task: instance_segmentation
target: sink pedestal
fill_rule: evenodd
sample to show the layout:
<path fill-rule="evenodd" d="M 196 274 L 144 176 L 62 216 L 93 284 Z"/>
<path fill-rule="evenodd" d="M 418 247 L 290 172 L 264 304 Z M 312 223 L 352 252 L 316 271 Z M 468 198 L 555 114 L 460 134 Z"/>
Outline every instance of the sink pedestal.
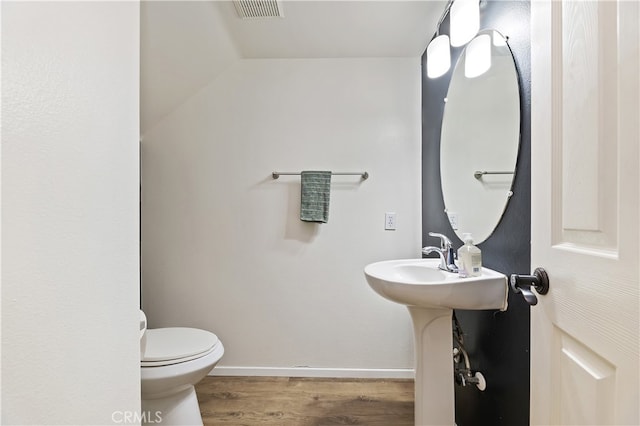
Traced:
<path fill-rule="evenodd" d="M 415 426 L 440 425 L 454 426 L 455 417 L 454 388 L 452 343 L 452 309 L 444 308 L 425 308 L 413 306 L 407 306 L 412 318 L 414 329 L 415 355 Z"/>
<path fill-rule="evenodd" d="M 455 418 L 455 407 L 453 365 L 452 309 L 479 310 L 507 309 L 507 280 L 505 275 L 487 268 L 482 268 L 481 276 L 465 278 L 439 269 L 440 259 L 399 259 L 372 263 L 366 266 L 364 270 L 367 281 L 373 290 L 388 300 L 407 305 L 413 321 L 415 348 L 415 425 L 420 426 L 432 425 L 453 426 Z"/>

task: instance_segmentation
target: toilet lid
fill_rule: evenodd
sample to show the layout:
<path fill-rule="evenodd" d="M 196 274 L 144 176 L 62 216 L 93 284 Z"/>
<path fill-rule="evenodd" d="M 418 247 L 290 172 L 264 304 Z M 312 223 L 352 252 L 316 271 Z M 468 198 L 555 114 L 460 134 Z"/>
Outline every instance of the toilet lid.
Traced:
<path fill-rule="evenodd" d="M 217 336 L 210 332 L 203 330 L 191 328 L 174 327 L 170 328 L 147 329 L 146 334 L 146 346 L 142 361 L 167 361 L 190 357 L 210 351 L 218 342 Z"/>

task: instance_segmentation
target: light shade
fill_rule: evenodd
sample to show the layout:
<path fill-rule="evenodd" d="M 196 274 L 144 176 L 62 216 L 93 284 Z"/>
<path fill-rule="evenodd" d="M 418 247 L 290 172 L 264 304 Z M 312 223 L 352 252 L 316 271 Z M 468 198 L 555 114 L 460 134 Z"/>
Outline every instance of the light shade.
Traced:
<path fill-rule="evenodd" d="M 470 78 L 478 77 L 488 71 L 491 66 L 491 48 L 492 42 L 490 34 L 481 34 L 473 39 L 467 46 L 465 50 L 465 77 Z"/>
<path fill-rule="evenodd" d="M 451 63 L 451 59 L 449 41 L 449 37 L 445 34 L 436 37 L 430 42 L 427 48 L 427 76 L 430 78 L 436 78 L 442 76 L 449 70 Z"/>
<path fill-rule="evenodd" d="M 452 46 L 462 46 L 471 40 L 477 33 L 479 29 L 480 14 L 479 11 L 479 0 L 454 0 L 450 12 L 450 29 L 451 39 L 450 41 Z"/>

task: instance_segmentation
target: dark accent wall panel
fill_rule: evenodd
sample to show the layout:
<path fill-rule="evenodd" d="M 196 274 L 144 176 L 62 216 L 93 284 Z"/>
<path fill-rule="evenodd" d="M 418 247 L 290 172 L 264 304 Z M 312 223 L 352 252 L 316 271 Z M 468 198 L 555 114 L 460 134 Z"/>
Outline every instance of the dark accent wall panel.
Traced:
<path fill-rule="evenodd" d="M 509 292 L 509 308 L 506 312 L 488 311 L 455 311 L 464 332 L 465 346 L 469 353 L 472 370 L 482 372 L 487 381 L 487 388 L 483 393 L 474 386 L 455 386 L 457 426 L 488 425 L 516 426 L 529 424 L 529 375 L 530 309 L 521 296 Z M 512 197 L 499 224 L 491 236 L 479 246 L 482 250 L 484 266 L 509 274 L 530 272 L 530 221 L 531 217 L 530 190 L 530 154 L 531 134 L 530 111 L 530 6 L 528 1 L 482 0 L 481 5 L 481 29 L 495 29 L 508 37 L 518 70 L 521 100 L 521 138 Z M 463 244 L 455 235 L 444 212 L 444 204 L 440 182 L 440 134 L 445 98 L 453 67 L 463 48 L 453 48 L 452 53 L 452 69 L 443 77 L 432 79 L 426 78 L 426 54 L 422 57 L 423 75 L 422 98 L 422 131 L 423 245 L 433 245 L 438 242 L 426 234 L 430 231 L 442 232 L 451 237 L 457 247 Z M 441 28 L 441 33 L 449 33 L 447 17 Z"/>

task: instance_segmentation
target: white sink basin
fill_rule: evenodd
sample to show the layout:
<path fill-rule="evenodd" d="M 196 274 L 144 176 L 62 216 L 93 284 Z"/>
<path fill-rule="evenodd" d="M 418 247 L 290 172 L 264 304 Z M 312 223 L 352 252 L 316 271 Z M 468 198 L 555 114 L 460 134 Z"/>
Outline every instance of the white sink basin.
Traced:
<path fill-rule="evenodd" d="M 410 306 L 429 308 L 442 308 L 476 310 L 496 309 L 505 310 L 507 306 L 507 296 L 508 292 L 507 277 L 500 273 L 484 267 L 481 276 L 477 277 L 459 278 L 458 274 L 443 271 L 438 268 L 440 259 L 403 259 L 377 262 L 367 265 L 364 270 L 367 281 L 372 288 L 383 297 L 395 302 Z"/>
<path fill-rule="evenodd" d="M 506 310 L 508 289 L 506 276 L 490 269 L 483 268 L 481 277 L 459 278 L 457 274 L 443 271 L 438 268 L 440 259 L 405 259 L 378 262 L 367 265 L 364 270 L 366 278 L 372 289 L 385 298 L 398 303 L 406 305 L 411 315 L 414 329 L 415 357 L 415 424 L 420 426 L 431 425 L 454 425 L 455 410 L 454 403 L 452 343 L 452 317 L 453 309 L 481 310 L 490 309 Z"/>

